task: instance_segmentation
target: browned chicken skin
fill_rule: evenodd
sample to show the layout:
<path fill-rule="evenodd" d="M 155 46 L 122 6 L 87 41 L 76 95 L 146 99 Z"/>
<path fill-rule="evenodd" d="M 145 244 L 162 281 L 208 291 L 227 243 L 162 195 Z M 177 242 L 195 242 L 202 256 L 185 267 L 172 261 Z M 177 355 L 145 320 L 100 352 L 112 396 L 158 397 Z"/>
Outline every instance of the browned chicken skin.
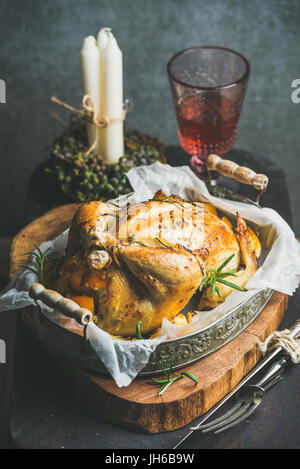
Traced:
<path fill-rule="evenodd" d="M 254 268 L 247 236 L 242 230 L 244 221 L 239 217 L 239 240 L 235 235 L 232 228 L 217 216 L 207 211 L 204 203 L 190 203 L 175 196 L 167 197 L 160 191 L 149 201 L 132 205 L 121 210 L 111 203 L 91 202 L 83 204 L 74 215 L 70 231 L 65 261 L 59 276 L 57 288 L 60 292 L 69 296 L 76 294 L 90 294 L 95 299 L 94 321 L 105 330 L 115 335 L 125 336 L 134 336 L 136 332 L 136 324 L 141 321 L 141 330 L 144 335 L 160 327 L 163 317 L 172 320 L 190 300 L 197 290 L 206 271 L 220 266 L 230 255 L 236 254 L 226 267 L 237 269 L 239 265 L 241 252 L 246 265 L 246 274 L 240 274 L 240 284 L 246 283 Z M 207 306 L 214 307 L 219 300 L 215 297 L 209 300 L 208 290 L 201 300 Z M 232 290 L 225 287 L 223 300 Z"/>

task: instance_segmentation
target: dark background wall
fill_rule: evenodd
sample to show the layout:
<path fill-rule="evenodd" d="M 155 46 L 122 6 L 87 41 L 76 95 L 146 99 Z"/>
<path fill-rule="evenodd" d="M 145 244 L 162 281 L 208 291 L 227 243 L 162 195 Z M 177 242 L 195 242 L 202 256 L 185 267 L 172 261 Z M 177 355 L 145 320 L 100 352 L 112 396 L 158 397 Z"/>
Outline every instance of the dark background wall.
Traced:
<path fill-rule="evenodd" d="M 124 55 L 124 95 L 133 98 L 134 106 L 128 117 L 129 124 L 160 138 L 166 143 L 177 143 L 176 123 L 172 106 L 165 69 L 167 61 L 173 53 L 190 46 L 205 44 L 223 45 L 238 50 L 248 58 L 253 68 L 242 115 L 236 147 L 249 150 L 275 162 L 285 169 L 289 185 L 296 231 L 300 234 L 300 222 L 297 218 L 300 192 L 300 145 L 299 138 L 300 106 L 291 102 L 291 81 L 300 77 L 300 0 L 121 0 L 0 0 L 0 78 L 5 80 L 7 88 L 7 104 L 0 104 L 0 234 L 13 234 L 22 226 L 28 177 L 35 167 L 47 157 L 47 153 L 40 150 L 63 130 L 50 116 L 51 110 L 60 111 L 48 100 L 53 94 L 76 106 L 80 104 L 81 92 L 80 50 L 84 37 L 91 34 L 95 35 L 102 26 L 112 27 Z"/>

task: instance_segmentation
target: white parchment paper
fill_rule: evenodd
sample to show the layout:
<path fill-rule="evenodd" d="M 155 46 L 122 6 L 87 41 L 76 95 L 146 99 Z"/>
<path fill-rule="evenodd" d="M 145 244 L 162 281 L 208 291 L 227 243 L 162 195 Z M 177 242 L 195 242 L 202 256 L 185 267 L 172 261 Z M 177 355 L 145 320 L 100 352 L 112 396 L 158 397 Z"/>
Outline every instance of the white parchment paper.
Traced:
<path fill-rule="evenodd" d="M 216 198 L 210 195 L 204 183 L 186 166 L 174 168 L 160 163 L 156 163 L 152 165 L 134 168 L 127 174 L 134 192 L 126 201 L 133 203 L 144 201 L 151 198 L 156 191 L 161 189 L 168 195 L 175 194 L 191 201 L 204 201 L 209 202 L 230 216 L 239 212 L 244 219 L 251 222 L 259 231 L 265 250 L 261 260 L 262 264 L 247 285 L 247 292 L 235 291 L 221 304 L 212 311 L 198 313 L 198 318 L 191 325 L 181 328 L 172 324 L 164 318 L 159 336 L 151 340 L 144 340 L 126 341 L 113 338 L 94 324 L 90 323 L 87 328 L 87 336 L 90 343 L 106 367 L 118 386 L 128 386 L 131 382 L 147 363 L 151 354 L 162 341 L 205 327 L 262 289 L 268 287 L 291 296 L 299 284 L 300 276 L 300 247 L 291 229 L 275 210 L 267 208 L 259 208 L 253 205 Z M 26 270 L 21 272 L 7 287 L 0 298 L 0 311 L 12 309 L 18 309 L 35 303 L 28 294 L 29 287 L 38 280 L 35 274 Z M 50 319 L 76 332 L 81 328 L 75 320 L 69 319 L 57 312 L 45 307 L 43 311 Z M 63 256 L 67 241 L 68 230 L 54 240 L 40 245 L 43 251 L 50 247 L 59 255 Z M 33 256 L 28 262 L 34 263 Z"/>

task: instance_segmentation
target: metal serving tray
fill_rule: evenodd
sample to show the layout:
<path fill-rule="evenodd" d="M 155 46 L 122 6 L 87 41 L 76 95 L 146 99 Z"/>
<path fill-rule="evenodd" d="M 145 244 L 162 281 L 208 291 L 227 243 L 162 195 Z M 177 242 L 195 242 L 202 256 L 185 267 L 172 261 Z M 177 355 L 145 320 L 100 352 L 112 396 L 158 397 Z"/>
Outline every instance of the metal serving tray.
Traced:
<path fill-rule="evenodd" d="M 161 359 L 163 359 L 167 369 L 172 361 L 174 370 L 192 363 L 217 350 L 240 334 L 261 312 L 273 294 L 273 290 L 267 288 L 258 292 L 249 299 L 243 302 L 219 319 L 201 330 L 161 343 L 151 355 L 149 361 L 139 375 L 153 375 L 161 373 Z M 71 331 L 59 325 L 41 313 L 37 307 L 31 307 L 23 310 L 22 315 L 23 320 L 37 339 L 51 352 L 63 359 L 72 361 L 87 371 L 100 374 L 108 374 L 107 370 L 89 343 L 84 337 L 82 325 L 82 335 Z M 218 170 L 222 174 L 252 185 L 263 192 L 266 188 L 269 179 L 264 175 L 257 175 L 247 168 L 239 167 L 234 163 L 227 160 L 221 160 L 217 155 L 211 155 L 208 160 L 211 170 Z M 214 196 L 258 205 L 258 201 L 254 202 L 219 185 L 206 184 L 209 191 Z M 238 178 L 234 174 L 238 169 Z"/>

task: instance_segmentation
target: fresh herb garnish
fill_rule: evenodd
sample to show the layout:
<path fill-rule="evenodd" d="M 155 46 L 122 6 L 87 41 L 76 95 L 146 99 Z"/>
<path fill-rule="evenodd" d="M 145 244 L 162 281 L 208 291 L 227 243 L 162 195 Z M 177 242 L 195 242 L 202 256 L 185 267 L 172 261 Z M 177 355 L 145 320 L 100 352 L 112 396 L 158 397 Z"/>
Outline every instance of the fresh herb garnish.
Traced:
<path fill-rule="evenodd" d="M 138 244 L 144 247 L 150 247 L 148 246 L 144 243 L 140 241 L 136 240 L 132 240 L 132 243 Z"/>
<path fill-rule="evenodd" d="M 150 383 L 152 384 L 161 386 L 158 392 L 158 395 L 161 396 L 168 388 L 171 385 L 177 381 L 185 377 L 189 378 L 190 379 L 196 383 L 194 384 L 198 384 L 198 380 L 195 376 L 190 373 L 187 372 L 175 373 L 175 376 L 171 377 L 171 374 L 173 369 L 173 365 L 171 363 L 169 370 L 167 371 L 166 372 L 163 360 L 162 358 L 161 361 L 161 367 L 162 371 L 166 377 L 167 378 L 163 379 L 152 378 L 153 382 Z"/>
<path fill-rule="evenodd" d="M 150 200 L 154 201 L 165 202 L 177 205 L 177 204 L 181 206 L 183 206 L 183 205 L 180 201 L 176 200 L 172 200 L 171 197 L 171 196 L 163 198 L 154 198 Z"/>
<path fill-rule="evenodd" d="M 181 372 L 181 375 L 185 376 L 189 378 L 197 384 L 198 384 L 198 379 L 192 374 L 188 372 Z"/>
<path fill-rule="evenodd" d="M 159 242 L 162 246 L 166 248 L 170 248 L 171 247 L 163 243 L 160 239 L 156 237 L 155 240 Z"/>
<path fill-rule="evenodd" d="M 235 255 L 236 254 L 232 254 L 220 265 L 218 269 L 209 269 L 207 274 L 202 280 L 199 289 L 200 292 L 205 288 L 211 287 L 211 299 L 216 291 L 218 295 L 221 298 L 221 293 L 216 283 L 220 283 L 237 290 L 242 291 L 246 291 L 238 285 L 223 279 L 229 276 L 233 276 L 237 277 L 236 273 L 234 268 L 226 272 L 222 272 L 223 268 L 232 260 Z"/>
<path fill-rule="evenodd" d="M 136 338 L 139 340 L 143 340 L 143 337 L 142 337 L 140 328 L 142 323 L 142 321 L 139 321 L 136 326 Z"/>
<path fill-rule="evenodd" d="M 26 256 L 31 255 L 35 257 L 36 267 L 29 265 L 25 264 L 21 264 L 18 266 L 35 273 L 38 277 L 40 282 L 42 283 L 46 281 L 54 280 L 57 276 L 62 263 L 62 259 L 57 259 L 49 256 L 51 249 L 50 247 L 43 252 L 41 250 L 38 245 L 31 243 L 37 251 L 26 252 L 21 255 Z M 48 269 L 51 268 L 51 270 Z"/>

